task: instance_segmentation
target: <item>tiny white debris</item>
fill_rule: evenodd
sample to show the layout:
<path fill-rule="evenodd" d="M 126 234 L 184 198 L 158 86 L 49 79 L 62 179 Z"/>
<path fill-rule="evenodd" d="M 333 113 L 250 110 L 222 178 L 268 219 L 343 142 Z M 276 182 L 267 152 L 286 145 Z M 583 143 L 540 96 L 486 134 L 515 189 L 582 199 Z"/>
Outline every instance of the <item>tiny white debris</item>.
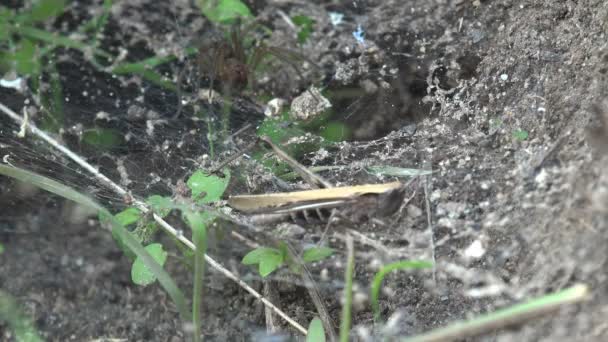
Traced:
<path fill-rule="evenodd" d="M 199 95 L 199 99 L 207 101 L 209 103 L 213 103 L 214 99 L 221 99 L 221 95 L 213 89 L 209 89 L 205 88 L 206 89 L 200 89 L 198 95 Z"/>
<path fill-rule="evenodd" d="M 264 113 L 266 117 L 272 117 L 276 116 L 280 114 L 283 106 L 286 104 L 286 100 L 279 98 L 274 98 L 268 102 L 264 110 Z"/>
<path fill-rule="evenodd" d="M 0 85 L 1 87 L 10 88 L 14 89 L 20 92 L 23 91 L 23 79 L 19 77 L 18 77 L 13 80 L 4 79 L 0 79 Z"/>
<path fill-rule="evenodd" d="M 320 275 L 322 281 L 328 281 L 329 279 L 329 272 L 327 268 L 325 268 L 321 270 Z"/>
<path fill-rule="evenodd" d="M 548 173 L 544 170 L 546 169 L 541 169 L 541 170 L 535 178 L 535 182 L 539 184 L 540 185 L 545 185 L 548 177 Z"/>
<path fill-rule="evenodd" d="M 466 291 L 466 295 L 472 298 L 479 298 L 492 297 L 497 296 L 501 294 L 505 291 L 505 286 L 498 284 L 492 284 L 487 286 L 479 288 L 474 288 Z"/>
<path fill-rule="evenodd" d="M 482 257 L 485 253 L 486 251 L 483 246 L 482 242 L 478 239 L 473 242 L 464 252 L 465 257 L 470 258 L 478 259 Z"/>
<path fill-rule="evenodd" d="M 433 191 L 431 194 L 430 198 L 431 202 L 435 202 L 441 198 L 441 191 L 437 189 L 438 190 Z"/>
<path fill-rule="evenodd" d="M 542 107 L 538 107 L 537 110 L 537 111 L 542 113 L 546 112 L 546 108 Z"/>
<path fill-rule="evenodd" d="M 500 78 L 502 81 L 507 81 L 509 77 L 507 74 L 502 74 L 501 73 Z"/>
<path fill-rule="evenodd" d="M 101 120 L 107 120 L 109 121 L 111 119 L 110 114 L 104 111 L 101 111 L 96 114 L 96 119 Z"/>
<path fill-rule="evenodd" d="M 330 18 L 331 24 L 335 27 L 342 23 L 344 16 L 344 14 L 336 12 L 329 12 L 329 16 Z"/>

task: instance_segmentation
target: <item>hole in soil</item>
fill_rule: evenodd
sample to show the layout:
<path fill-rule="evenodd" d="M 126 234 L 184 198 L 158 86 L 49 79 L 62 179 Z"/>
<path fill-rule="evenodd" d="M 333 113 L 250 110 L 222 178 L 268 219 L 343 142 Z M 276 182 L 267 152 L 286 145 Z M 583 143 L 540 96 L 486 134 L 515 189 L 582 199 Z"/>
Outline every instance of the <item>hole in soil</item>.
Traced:
<path fill-rule="evenodd" d="M 461 72 L 458 78 L 465 79 L 469 79 L 473 78 L 477 76 L 477 72 L 476 71 L 477 67 L 481 61 L 481 57 L 474 55 L 466 54 L 456 59 L 456 61 L 460 66 L 461 68 Z"/>
<path fill-rule="evenodd" d="M 363 54 L 357 58 L 353 58 L 338 66 L 334 79 L 330 84 L 326 92 L 332 104 L 333 115 L 331 121 L 339 121 L 345 124 L 352 133 L 348 140 L 372 140 L 384 136 L 392 131 L 419 121 L 426 116 L 429 111 L 430 106 L 423 104 L 421 100 L 426 94 L 426 78 L 427 68 L 420 65 L 420 61 L 409 58 L 407 52 L 392 53 L 387 57 Z M 343 77 L 349 77 L 348 72 L 357 74 L 349 80 Z M 386 54 L 384 50 L 377 54 Z"/>

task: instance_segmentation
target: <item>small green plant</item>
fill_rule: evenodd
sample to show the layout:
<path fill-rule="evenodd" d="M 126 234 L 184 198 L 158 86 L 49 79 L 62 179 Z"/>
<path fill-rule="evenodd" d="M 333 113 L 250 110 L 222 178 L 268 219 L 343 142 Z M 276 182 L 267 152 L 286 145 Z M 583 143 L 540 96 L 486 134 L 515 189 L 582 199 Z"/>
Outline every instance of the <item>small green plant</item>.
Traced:
<path fill-rule="evenodd" d="M 242 259 L 242 263 L 246 265 L 258 265 L 258 271 L 261 277 L 266 277 L 279 268 L 286 264 L 293 270 L 298 271 L 300 265 L 296 265 L 290 256 L 287 248 L 284 244 L 280 244 L 279 248 L 261 247 L 255 249 L 246 254 Z M 312 247 L 303 251 L 302 260 L 307 263 L 310 263 L 322 260 L 332 255 L 334 251 L 330 248 L 324 247 Z"/>
<path fill-rule="evenodd" d="M 23 314 L 21 309 L 14 299 L 8 294 L 1 290 L 0 291 L 0 322 L 6 322 L 9 328 L 13 333 L 16 341 L 25 342 L 36 342 L 43 341 L 39 335 L 30 319 Z"/>
<path fill-rule="evenodd" d="M 529 135 L 529 133 L 525 130 L 518 129 L 513 132 L 512 135 L 516 140 L 523 141 L 528 139 Z"/>
<path fill-rule="evenodd" d="M 261 277 L 265 277 L 272 273 L 287 261 L 287 252 L 281 249 L 265 247 L 260 247 L 251 251 L 244 256 L 241 262 L 246 265 L 258 265 L 258 271 Z"/>
<path fill-rule="evenodd" d="M 153 283 L 156 281 L 156 277 L 152 271 L 144 264 L 141 258 L 137 258 L 133 263 L 131 271 L 131 276 L 132 280 L 135 284 L 145 286 Z M 145 246 L 145 249 L 160 266 L 164 266 L 167 256 L 167 252 L 163 248 L 161 244 L 157 243 L 155 243 Z"/>
<path fill-rule="evenodd" d="M 239 18 L 253 17 L 249 9 L 246 4 L 239 0 L 197 0 L 197 4 L 206 17 L 213 22 L 223 24 L 232 23 Z"/>
<path fill-rule="evenodd" d="M 117 130 L 104 128 L 92 128 L 84 130 L 82 136 L 82 140 L 93 147 L 98 148 L 102 150 L 109 150 L 118 146 L 123 143 L 123 139 L 121 134 Z"/>
<path fill-rule="evenodd" d="M 310 323 L 306 337 L 306 342 L 325 342 L 326 340 L 325 335 L 325 331 L 323 327 L 323 325 L 320 319 L 316 317 L 310 322 Z"/>
<path fill-rule="evenodd" d="M 434 266 L 432 263 L 425 261 L 409 261 L 401 261 L 389 264 L 384 266 L 378 271 L 374 277 L 371 288 L 371 301 L 372 307 L 374 314 L 374 319 L 376 320 L 380 317 L 379 302 L 378 300 L 382 282 L 386 276 L 391 272 L 398 270 L 409 270 L 430 268 Z"/>
<path fill-rule="evenodd" d="M 186 184 L 191 193 L 190 202 L 198 204 L 206 204 L 214 202 L 220 199 L 229 183 L 230 175 L 229 171 L 225 171 L 223 178 L 215 175 L 208 175 L 199 170 L 192 174 L 187 181 Z M 206 228 L 214 219 L 212 215 L 206 212 L 195 212 L 180 203 L 176 203 L 170 198 L 157 195 L 152 195 L 145 201 L 152 209 L 154 213 L 163 218 L 167 216 L 173 208 L 181 210 L 184 221 L 188 223 L 191 229 L 199 231 L 203 235 L 200 231 Z M 147 244 L 152 236 L 158 229 L 158 225 L 138 209 L 134 207 L 127 207 L 113 217 L 125 227 L 136 225 L 130 232 L 140 243 Z M 132 266 L 132 281 L 136 284 L 145 286 L 153 283 L 156 279 L 151 271 L 136 258 Z M 161 245 L 157 243 L 145 245 L 148 252 L 162 267 L 166 259 L 166 253 Z M 120 239 L 115 236 L 116 241 L 126 254 L 133 259 L 134 255 L 126 248 Z"/>
<path fill-rule="evenodd" d="M 311 18 L 307 16 L 303 15 L 299 15 L 292 18 L 293 23 L 299 28 L 298 34 L 298 42 L 303 45 L 309 38 L 312 32 L 313 25 L 315 21 Z"/>

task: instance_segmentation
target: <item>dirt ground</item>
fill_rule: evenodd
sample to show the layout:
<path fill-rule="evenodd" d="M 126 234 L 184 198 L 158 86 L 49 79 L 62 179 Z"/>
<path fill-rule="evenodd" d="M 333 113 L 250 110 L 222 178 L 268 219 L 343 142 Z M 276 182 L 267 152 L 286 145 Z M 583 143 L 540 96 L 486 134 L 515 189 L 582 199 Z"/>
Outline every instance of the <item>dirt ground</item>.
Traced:
<path fill-rule="evenodd" d="M 333 92 L 364 88 L 363 95 L 332 98 L 335 113 L 353 130 L 351 139 L 301 157 L 306 165 L 343 167 L 321 173 L 332 183 L 345 185 L 394 180 L 363 171 L 370 164 L 433 170 L 433 175 L 410 184 L 407 205 L 384 225 L 363 225 L 357 230 L 383 245 L 381 251 L 358 244 L 353 339 L 367 340 L 371 336 L 408 336 L 580 283 L 590 286 L 590 300 L 540 319 L 471 339 L 475 341 L 603 341 L 608 339 L 608 209 L 608 157 L 608 77 L 608 2 L 555 0 L 485 1 L 457 0 L 283 1 L 261 0 L 248 3 L 261 21 L 274 29 L 267 43 L 284 47 L 294 43 L 294 32 L 280 14 L 309 16 L 316 21 L 312 34 L 300 51 L 321 67 L 322 81 L 313 67 L 303 68 L 303 80 L 284 62 L 256 76 L 260 92 L 291 100 L 304 91 L 312 79 Z M 0 242 L 6 249 L 0 256 L 0 288 L 15 297 L 46 339 L 54 341 L 120 339 L 131 341 L 179 341 L 189 339 L 173 303 L 159 286 L 138 287 L 130 281 L 130 263 L 96 219 L 76 220 L 75 205 L 2 177 L 0 181 Z M 186 105 L 177 118 L 177 96 L 136 76 L 112 76 L 95 70 L 79 52 L 59 50 L 57 66 L 66 97 L 62 141 L 140 197 L 155 194 L 171 195 L 178 181 L 200 167 L 209 167 L 219 161 L 206 158 L 206 123 L 193 117 L 193 109 Z M 184 47 L 207 36 L 211 26 L 189 1 L 161 2 L 140 0 L 114 4 L 101 44 L 113 53 L 126 48 L 128 61 L 172 53 L 183 54 Z M 286 340 L 297 333 L 275 317 L 285 339 L 269 339 L 263 305 L 232 282 L 210 269 L 204 300 L 203 331 L 207 340 Z M 0 152 L 14 164 L 50 176 L 92 194 L 113 209 L 122 201 L 33 137 L 15 138 L 16 125 L 3 116 L 0 120 Z M 329 243 L 339 251 L 327 261 L 312 265 L 310 270 L 335 326 L 339 325 L 345 253 L 337 228 Z M 436 261 L 431 271 L 394 273 L 385 280 L 380 303 L 382 315 L 393 323 L 374 327 L 368 297 L 370 282 L 380 264 L 406 258 Z M 305 288 L 282 271 L 270 282 L 276 304 L 304 326 L 316 315 Z M 261 292 L 264 283 L 239 261 L 249 248 L 232 241 L 219 241 L 209 252 Z M 80 129 L 93 126 L 112 127 L 130 138 L 118 149 L 101 154 L 79 141 Z M 232 185 L 228 193 L 280 191 L 272 177 L 246 160 L 232 166 L 253 180 L 247 185 Z M 100 2 L 75 4 L 48 29 L 61 32 L 99 12 Z M 233 107 L 232 131 L 262 118 L 252 94 L 242 94 L 242 105 Z M 166 267 L 186 292 L 191 292 L 191 276 L 174 249 Z M 290 227 L 291 239 L 303 245 L 318 242 L 324 227 Z M 0 101 L 20 113 L 26 96 L 0 87 Z M 188 57 L 160 67 L 170 80 L 188 65 Z M 359 25 L 365 32 L 363 45 L 355 40 L 352 33 Z M 329 12 L 344 13 L 343 23 L 331 24 Z M 10 340 L 10 332 L 0 323 L 0 339 Z M 244 147 L 248 135 L 235 138 L 234 145 Z M 470 246 L 481 246 L 482 253 L 474 255 Z M 156 134 L 148 131 L 151 121 L 156 122 Z M 99 118 L 99 112 L 108 113 L 111 119 Z M 430 225 L 425 209 L 430 204 Z"/>

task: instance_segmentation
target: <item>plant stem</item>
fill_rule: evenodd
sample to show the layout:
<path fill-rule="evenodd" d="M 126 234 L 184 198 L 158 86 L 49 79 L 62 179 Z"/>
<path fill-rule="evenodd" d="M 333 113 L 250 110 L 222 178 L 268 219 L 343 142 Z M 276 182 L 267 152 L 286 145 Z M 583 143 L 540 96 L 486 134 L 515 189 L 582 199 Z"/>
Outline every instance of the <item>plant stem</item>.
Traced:
<path fill-rule="evenodd" d="M 354 244 L 352 236 L 348 235 L 346 240 L 347 250 L 347 264 L 345 272 L 345 278 L 344 301 L 340 331 L 340 342 L 348 342 L 351 323 L 352 295 L 352 289 L 354 273 Z"/>

